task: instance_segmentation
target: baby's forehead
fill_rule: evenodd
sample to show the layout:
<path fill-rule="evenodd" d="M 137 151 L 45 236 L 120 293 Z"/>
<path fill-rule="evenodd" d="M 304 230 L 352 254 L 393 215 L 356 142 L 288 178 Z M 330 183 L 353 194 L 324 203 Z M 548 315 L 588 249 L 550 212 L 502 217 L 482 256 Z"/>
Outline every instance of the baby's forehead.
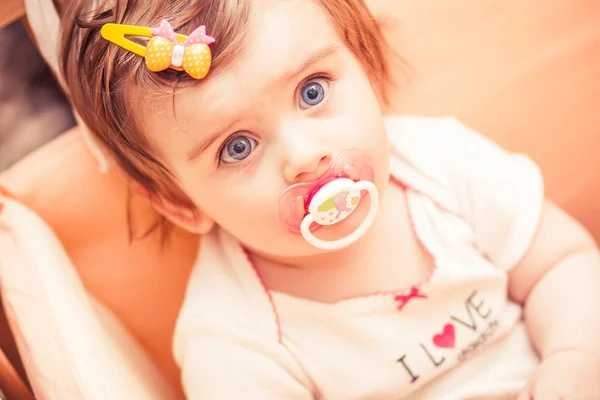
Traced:
<path fill-rule="evenodd" d="M 265 79 L 270 75 L 277 76 L 298 64 L 303 62 L 307 55 L 322 47 L 330 45 L 334 42 L 342 43 L 328 15 L 318 2 L 313 0 L 264 0 L 256 2 L 252 9 L 244 42 L 239 51 L 229 64 L 217 74 L 230 75 L 241 77 L 252 74 Z"/>
<path fill-rule="evenodd" d="M 248 94 L 262 95 L 253 91 L 281 86 L 281 80 L 302 66 L 313 55 L 325 52 L 333 47 L 343 47 L 344 43 L 337 33 L 327 14 L 315 0 L 259 0 L 253 6 L 244 42 L 230 62 L 209 75 L 195 86 L 185 88 L 177 91 L 177 114 L 183 117 L 188 114 L 197 115 L 200 103 L 206 110 L 230 108 L 240 102 L 239 95 Z"/>

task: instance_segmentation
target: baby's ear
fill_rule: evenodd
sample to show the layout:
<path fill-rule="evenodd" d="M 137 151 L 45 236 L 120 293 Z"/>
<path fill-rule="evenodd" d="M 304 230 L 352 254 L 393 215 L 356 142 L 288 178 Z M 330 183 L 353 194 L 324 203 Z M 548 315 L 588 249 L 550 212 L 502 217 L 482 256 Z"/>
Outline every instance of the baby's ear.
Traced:
<path fill-rule="evenodd" d="M 197 234 L 204 234 L 209 232 L 214 225 L 214 221 L 210 218 L 201 212 L 196 210 L 192 210 L 187 207 L 173 203 L 173 202 L 158 194 L 151 194 L 144 188 L 135 183 L 135 193 L 143 197 L 148 200 L 153 208 L 175 225 L 189 232 Z"/>

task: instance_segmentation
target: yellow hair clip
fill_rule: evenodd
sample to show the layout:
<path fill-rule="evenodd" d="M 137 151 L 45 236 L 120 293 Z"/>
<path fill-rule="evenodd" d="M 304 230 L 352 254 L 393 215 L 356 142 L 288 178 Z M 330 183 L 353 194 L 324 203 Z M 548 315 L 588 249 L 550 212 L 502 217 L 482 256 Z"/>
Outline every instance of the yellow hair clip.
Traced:
<path fill-rule="evenodd" d="M 214 43 L 215 39 L 206 35 L 205 26 L 201 26 L 195 30 L 188 36 L 175 33 L 167 21 L 163 20 L 158 28 L 154 28 L 108 23 L 102 26 L 101 33 L 103 38 L 125 49 L 145 58 L 146 65 L 152 72 L 158 72 L 170 68 L 186 72 L 195 79 L 203 79 L 209 71 L 212 60 L 211 50 L 208 45 Z M 125 35 L 152 37 L 147 45 L 143 46 L 126 38 Z"/>

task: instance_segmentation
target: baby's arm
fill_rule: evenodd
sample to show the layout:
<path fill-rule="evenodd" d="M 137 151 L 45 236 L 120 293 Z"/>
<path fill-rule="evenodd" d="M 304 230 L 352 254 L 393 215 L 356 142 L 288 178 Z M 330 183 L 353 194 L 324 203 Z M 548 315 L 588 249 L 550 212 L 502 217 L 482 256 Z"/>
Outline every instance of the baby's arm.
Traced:
<path fill-rule="evenodd" d="M 519 399 L 600 399 L 600 254 L 593 240 L 581 225 L 556 206 L 547 201 L 544 205 L 540 224 L 532 245 L 518 265 L 511 270 L 509 276 L 509 294 L 515 301 L 524 304 L 525 319 L 532 341 L 543 361 Z"/>

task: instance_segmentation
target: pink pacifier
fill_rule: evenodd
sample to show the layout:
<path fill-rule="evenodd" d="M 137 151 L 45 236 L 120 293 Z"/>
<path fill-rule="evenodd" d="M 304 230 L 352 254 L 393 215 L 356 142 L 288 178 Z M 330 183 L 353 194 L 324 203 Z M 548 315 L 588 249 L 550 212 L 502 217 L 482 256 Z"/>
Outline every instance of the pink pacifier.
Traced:
<path fill-rule="evenodd" d="M 329 250 L 337 249 L 350 245 L 362 236 L 371 226 L 375 219 L 379 204 L 378 193 L 375 186 L 371 181 L 373 177 L 373 172 L 370 160 L 364 153 L 356 149 L 350 149 L 341 153 L 332 163 L 330 169 L 316 181 L 295 184 L 286 189 L 280 198 L 277 211 L 280 222 L 290 231 L 294 233 L 301 233 L 307 242 L 320 249 Z M 370 210 L 361 225 L 348 236 L 332 241 L 327 241 L 316 238 L 312 233 L 321 227 L 339 223 L 349 216 L 358 206 L 360 202 L 367 193 L 370 195 Z"/>

